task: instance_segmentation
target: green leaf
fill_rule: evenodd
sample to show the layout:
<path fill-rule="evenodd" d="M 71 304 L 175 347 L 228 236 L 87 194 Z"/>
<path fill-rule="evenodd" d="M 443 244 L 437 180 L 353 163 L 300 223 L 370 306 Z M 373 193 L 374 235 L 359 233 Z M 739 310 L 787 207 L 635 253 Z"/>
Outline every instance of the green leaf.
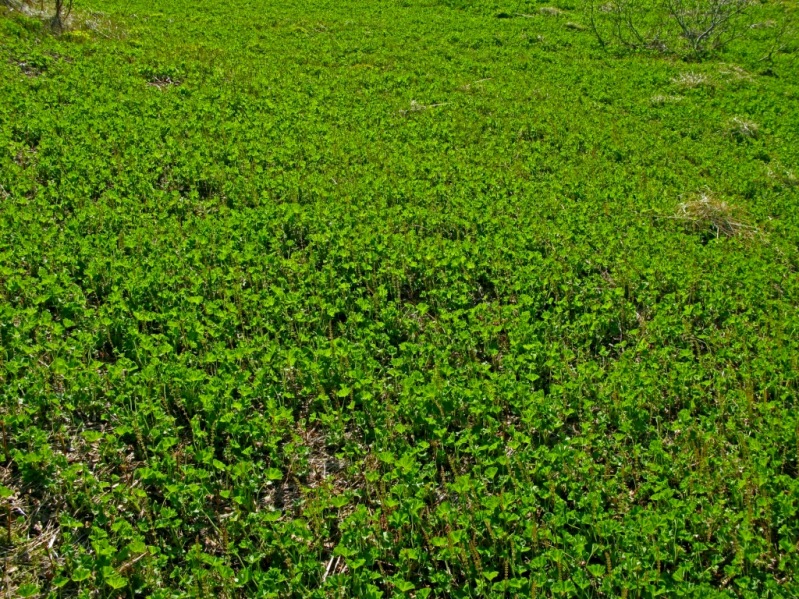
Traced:
<path fill-rule="evenodd" d="M 394 585 L 402 592 L 406 593 L 414 590 L 415 586 L 411 583 L 404 580 L 400 579 L 395 581 L 394 580 Z"/>
<path fill-rule="evenodd" d="M 350 561 L 347 562 L 350 567 L 354 570 L 356 570 L 361 567 L 366 563 L 366 560 L 361 558 Z"/>
<path fill-rule="evenodd" d="M 599 564 L 590 564 L 586 567 L 591 575 L 597 578 L 603 577 L 606 571 L 606 566 Z"/>
<path fill-rule="evenodd" d="M 127 585 L 127 579 L 115 573 L 105 577 L 105 583 L 109 585 L 112 588 L 116 590 L 123 588 Z"/>
<path fill-rule="evenodd" d="M 16 592 L 17 596 L 23 598 L 32 597 L 36 596 L 39 592 L 39 587 L 32 583 L 27 583 L 22 585 L 18 588 Z"/>
<path fill-rule="evenodd" d="M 77 567 L 73 572 L 71 577 L 74 582 L 81 582 L 87 580 L 91 576 L 92 572 L 84 567 Z"/>
<path fill-rule="evenodd" d="M 395 455 L 390 452 L 380 452 L 378 455 L 379 460 L 387 464 L 391 464 L 395 462 Z"/>

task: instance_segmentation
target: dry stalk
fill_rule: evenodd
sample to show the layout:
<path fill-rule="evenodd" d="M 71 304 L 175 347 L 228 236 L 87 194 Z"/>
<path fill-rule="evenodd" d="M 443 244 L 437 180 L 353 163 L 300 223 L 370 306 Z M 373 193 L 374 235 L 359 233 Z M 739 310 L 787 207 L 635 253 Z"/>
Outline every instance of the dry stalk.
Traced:
<path fill-rule="evenodd" d="M 724 201 L 718 199 L 708 192 L 703 192 L 698 198 L 679 204 L 678 213 L 674 218 L 686 222 L 692 229 L 701 230 L 709 228 L 714 231 L 717 237 L 723 235 L 729 237 L 744 235 L 749 236 L 758 230 L 756 228 L 743 222 L 740 217 L 740 210 Z"/>

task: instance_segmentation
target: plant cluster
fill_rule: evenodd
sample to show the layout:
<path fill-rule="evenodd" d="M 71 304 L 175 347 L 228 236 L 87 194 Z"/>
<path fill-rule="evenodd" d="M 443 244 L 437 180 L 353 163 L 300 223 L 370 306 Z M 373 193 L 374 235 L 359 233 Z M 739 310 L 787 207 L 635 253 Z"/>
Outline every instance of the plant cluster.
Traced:
<path fill-rule="evenodd" d="M 211 0 L 86 0 L 75 8 L 86 27 L 55 37 L 42 21 L 0 8 L 0 555 L 5 594 L 23 597 L 791 597 L 799 593 L 799 384 L 799 62 L 788 46 L 775 51 L 766 71 L 759 59 L 770 46 L 755 40 L 693 67 L 642 52 L 610 57 L 581 26 L 576 5 L 473 1 L 218 2 Z"/>

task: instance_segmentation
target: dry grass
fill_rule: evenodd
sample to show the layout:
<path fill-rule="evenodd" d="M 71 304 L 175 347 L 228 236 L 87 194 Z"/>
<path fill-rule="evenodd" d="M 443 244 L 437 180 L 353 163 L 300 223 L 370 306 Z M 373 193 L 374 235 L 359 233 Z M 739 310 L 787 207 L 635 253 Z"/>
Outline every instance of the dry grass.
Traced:
<path fill-rule="evenodd" d="M 481 88 L 482 86 L 481 84 L 492 79 L 493 78 L 485 78 L 463 85 L 459 89 L 464 92 L 468 92 L 472 91 L 476 88 Z"/>
<path fill-rule="evenodd" d="M 734 117 L 730 122 L 728 130 L 731 137 L 740 141 L 757 138 L 759 135 L 759 125 L 752 121 L 738 117 Z"/>
<path fill-rule="evenodd" d="M 750 29 L 766 29 L 773 28 L 777 26 L 777 22 L 773 20 L 766 20 L 766 21 L 754 23 L 750 25 Z"/>
<path fill-rule="evenodd" d="M 709 84 L 710 80 L 706 75 L 699 73 L 688 72 L 686 73 L 682 73 L 678 76 L 672 79 L 672 83 L 682 88 L 688 89 L 692 89 L 700 86 Z"/>
<path fill-rule="evenodd" d="M 731 237 L 736 236 L 751 236 L 757 229 L 747 224 L 742 221 L 742 213 L 740 209 L 717 198 L 709 192 L 704 192 L 694 199 L 680 204 L 675 219 L 685 222 L 692 229 L 698 231 L 710 230 L 714 232 L 716 237 L 723 236 Z"/>
<path fill-rule="evenodd" d="M 0 501 L 0 559 L 3 565 L 2 581 L 0 597 L 14 597 L 19 589 L 27 585 L 45 587 L 64 566 L 66 554 L 70 553 L 80 544 L 87 543 L 87 535 L 73 530 L 72 549 L 66 548 L 60 521 L 61 515 L 68 515 L 72 518 L 82 520 L 85 514 L 72 509 L 63 493 L 45 489 L 39 485 L 24 482 L 12 468 L 6 452 L 6 465 L 0 464 L 0 486 L 10 489 L 11 494 Z M 69 428 L 61 440 L 60 447 L 54 452 L 70 464 L 83 464 L 90 475 L 106 481 L 113 467 L 103 462 L 98 440 L 87 441 L 85 429 Z M 134 472 L 137 465 L 134 455 L 130 454 L 122 460 L 127 471 Z M 1 456 L 6 451 L 4 446 L 0 451 Z"/>
<path fill-rule="evenodd" d="M 778 163 L 774 163 L 767 171 L 767 175 L 773 182 L 782 187 L 799 187 L 799 178 L 794 171 L 783 166 Z"/>
<path fill-rule="evenodd" d="M 744 69 L 736 65 L 727 65 L 719 70 L 719 73 L 729 79 L 740 82 L 749 82 L 753 80 L 752 75 Z"/>
<path fill-rule="evenodd" d="M 53 516 L 58 499 L 51 496 L 37 498 L 22 488 L 18 481 L 13 478 L 10 468 L 0 468 L 0 484 L 12 490 L 12 495 L 2 500 L 0 515 L 3 524 L 0 545 L 0 556 L 3 562 L 3 586 L 7 597 L 15 596 L 15 591 L 25 584 L 39 584 L 42 579 L 52 578 L 63 560 L 58 554 L 56 545 L 60 534 L 59 524 Z"/>
<path fill-rule="evenodd" d="M 4 9 L 3 8 L 11 10 L 21 10 L 24 4 L 23 0 L 0 0 L 0 9 Z"/>
<path fill-rule="evenodd" d="M 21 62 L 16 62 L 16 64 L 24 75 L 32 78 L 40 76 L 42 73 L 41 69 L 25 61 L 19 61 Z"/>
<path fill-rule="evenodd" d="M 86 34 L 91 33 L 109 39 L 122 39 L 124 36 L 124 30 L 111 20 L 111 18 L 105 13 L 97 11 L 79 12 L 75 11 L 71 24 L 75 30 Z"/>
<path fill-rule="evenodd" d="M 443 106 L 449 104 L 449 102 L 436 103 L 427 105 L 420 103 L 415 100 L 411 100 L 410 104 L 410 108 L 406 110 L 400 110 L 399 113 L 404 116 L 409 113 L 422 112 L 428 110 L 432 108 Z"/>
<path fill-rule="evenodd" d="M 654 96 L 650 99 L 650 103 L 655 106 L 661 106 L 659 105 L 678 103 L 684 100 L 683 96 L 675 95 L 665 95 L 659 94 Z"/>
<path fill-rule="evenodd" d="M 120 39 L 124 36 L 122 30 L 115 25 L 107 14 L 99 11 L 85 11 L 71 10 L 63 16 L 61 33 L 68 35 L 74 41 L 82 41 L 90 39 L 90 35 L 94 34 L 109 39 Z M 5 6 L 11 10 L 16 11 L 30 18 L 38 19 L 49 24 L 52 20 L 53 14 L 51 3 L 32 2 L 28 0 L 11 0 Z M 3 6 L 3 0 L 0 0 L 0 6 Z"/>
<path fill-rule="evenodd" d="M 36 2 L 32 2 L 28 0 L 17 0 L 12 2 L 12 9 L 16 10 L 28 17 L 37 19 L 52 24 L 53 14 L 52 6 L 50 2 L 44 3 Z M 70 11 L 68 12 L 62 16 L 62 22 L 63 32 L 72 28 L 74 18 Z"/>
<path fill-rule="evenodd" d="M 542 7 L 538 10 L 540 14 L 548 16 L 559 16 L 564 14 L 564 11 L 555 7 Z"/>
<path fill-rule="evenodd" d="M 181 82 L 177 80 L 173 80 L 170 76 L 157 76 L 152 78 L 148 81 L 147 85 L 154 87 L 160 90 L 173 86 L 180 85 Z"/>
<path fill-rule="evenodd" d="M 260 502 L 266 507 L 292 513 L 297 510 L 305 495 L 325 485 L 339 494 L 349 489 L 362 487 L 363 482 L 360 475 L 354 476 L 347 473 L 347 461 L 336 457 L 328 448 L 325 436 L 319 430 L 297 427 L 295 440 L 301 451 L 302 458 L 291 464 L 284 480 L 269 482 Z"/>

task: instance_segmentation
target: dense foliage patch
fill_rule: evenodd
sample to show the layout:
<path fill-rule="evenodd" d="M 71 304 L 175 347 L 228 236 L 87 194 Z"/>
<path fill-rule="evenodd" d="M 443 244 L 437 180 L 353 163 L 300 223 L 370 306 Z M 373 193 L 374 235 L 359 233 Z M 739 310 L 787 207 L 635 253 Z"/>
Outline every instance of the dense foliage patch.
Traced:
<path fill-rule="evenodd" d="M 57 37 L 36 17 L 0 7 L 0 387 L 2 426 L 0 541 L 6 592 L 23 596 L 379 596 L 792 597 L 799 593 L 799 70 L 795 40 L 775 46 L 761 31 L 791 17 L 796 3 L 769 1 L 753 8 L 757 33 L 698 63 L 655 51 L 600 48 L 576 3 L 488 0 L 235 0 L 83 0 L 74 9 L 72 29 Z"/>

